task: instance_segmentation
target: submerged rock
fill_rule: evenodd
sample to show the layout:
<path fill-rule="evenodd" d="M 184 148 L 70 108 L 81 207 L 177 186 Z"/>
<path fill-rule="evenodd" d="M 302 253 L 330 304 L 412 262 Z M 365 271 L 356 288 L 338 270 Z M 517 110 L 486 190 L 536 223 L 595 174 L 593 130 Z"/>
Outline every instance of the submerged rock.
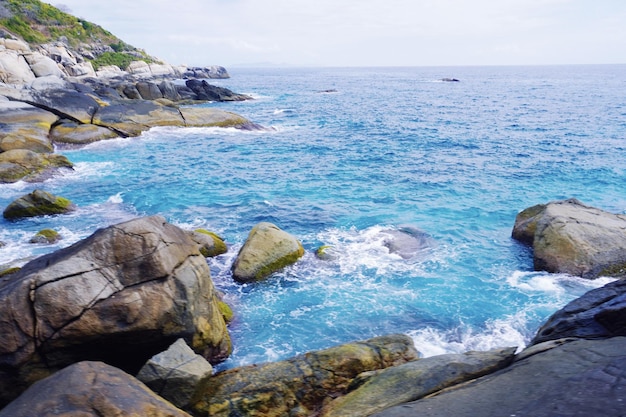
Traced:
<path fill-rule="evenodd" d="M 240 250 L 232 267 L 233 278 L 240 283 L 258 281 L 285 267 L 294 263 L 304 255 L 304 250 L 300 242 L 293 236 L 268 222 L 261 222 L 251 230 L 245 243 Z"/>
<path fill-rule="evenodd" d="M 162 417 L 190 417 L 189 415 L 158 396 L 142 383 L 125 372 L 100 362 L 85 361 L 70 366 L 36 383 L 6 407 L 0 411 L 0 417 L 65 416 L 139 416 Z"/>
<path fill-rule="evenodd" d="M 8 205 L 4 210 L 3 215 L 6 219 L 13 220 L 30 217 L 59 214 L 64 214 L 72 211 L 76 208 L 71 201 L 63 197 L 56 196 L 42 190 L 36 190 L 28 194 L 17 199 Z"/>
<path fill-rule="evenodd" d="M 513 238 L 533 246 L 535 270 L 545 270 L 549 272 L 565 273 L 592 279 L 601 276 L 626 276 L 626 216 L 609 213 L 583 204 L 574 198 L 531 207 L 517 214 L 512 234 Z"/>
<path fill-rule="evenodd" d="M 30 384 L 70 364 L 83 360 L 103 361 L 131 373 L 136 373 L 150 357 L 164 350 L 176 340 L 182 337 L 197 352 L 212 362 L 219 362 L 229 355 L 231 348 L 229 336 L 217 303 L 217 296 L 206 261 L 184 231 L 168 223 L 160 215 L 136 219 L 97 231 L 91 236 L 71 246 L 33 260 L 6 281 L 0 281 L 0 326 L 3 336 L 0 341 L 0 405 L 14 398 Z"/>
<path fill-rule="evenodd" d="M 435 241 L 425 232 L 415 227 L 409 226 L 404 226 L 397 229 L 389 229 L 381 231 L 385 236 L 384 245 L 388 248 L 390 252 L 398 255 L 404 259 L 413 259 L 421 256 L 435 245 Z"/>
<path fill-rule="evenodd" d="M 354 378 L 362 372 L 380 369 L 404 363 L 416 359 L 418 354 L 411 339 L 404 335 L 390 335 L 347 344 L 319 351 L 310 352 L 284 361 L 244 367 L 230 370 L 217 374 L 201 383 L 192 401 L 191 412 L 196 416 L 262 416 L 267 417 L 312 415 L 321 408 L 323 403 L 331 398 L 344 393 Z"/>

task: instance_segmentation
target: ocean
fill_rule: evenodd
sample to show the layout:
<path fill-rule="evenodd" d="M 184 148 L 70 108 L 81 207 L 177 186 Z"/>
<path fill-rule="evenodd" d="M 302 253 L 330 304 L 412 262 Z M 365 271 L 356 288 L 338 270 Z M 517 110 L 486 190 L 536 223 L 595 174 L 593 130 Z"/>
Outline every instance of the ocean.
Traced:
<path fill-rule="evenodd" d="M 209 81 L 255 98 L 247 102 L 202 104 L 241 114 L 268 129 L 254 132 L 220 128 L 154 128 L 139 137 L 98 142 L 79 149 L 57 149 L 75 163 L 75 169 L 39 183 L 0 184 L 0 208 L 37 187 L 72 200 L 79 208 L 72 214 L 10 222 L 0 219 L 0 265 L 25 261 L 73 243 L 92 234 L 96 229 L 140 216 L 159 214 L 184 229 L 204 227 L 221 235 L 229 246 L 229 253 L 208 260 L 214 282 L 236 314 L 230 328 L 235 352 L 218 369 L 284 359 L 304 352 L 390 333 L 409 334 L 423 356 L 509 346 L 524 347 L 547 317 L 569 301 L 610 281 L 607 277 L 592 281 L 566 275 L 533 271 L 532 250 L 510 238 L 516 214 L 531 205 L 574 197 L 585 203 L 615 213 L 626 213 L 626 65 L 598 66 L 363 68 L 230 68 L 231 79 Z M 262 282 L 244 285 L 233 282 L 229 268 L 252 227 L 260 221 L 271 222 L 300 239 L 307 253 L 300 261 Z M 408 258 L 389 251 L 386 244 L 390 231 L 420 229 L 429 245 Z M 53 246 L 27 243 L 42 228 L 55 228 L 64 238 Z M 315 250 L 329 244 L 335 257 L 319 260 Z M 448 76 L 459 82 L 441 81 Z"/>

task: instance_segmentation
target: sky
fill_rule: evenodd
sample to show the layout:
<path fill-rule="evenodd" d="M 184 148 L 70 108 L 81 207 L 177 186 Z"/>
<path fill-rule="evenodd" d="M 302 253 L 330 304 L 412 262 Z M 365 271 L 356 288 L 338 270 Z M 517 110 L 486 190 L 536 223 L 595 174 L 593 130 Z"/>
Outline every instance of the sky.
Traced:
<path fill-rule="evenodd" d="M 626 0 L 295 0 L 108 0 L 104 1 L 66 0 L 46 1 L 76 16 L 100 25 L 126 42 L 171 64 L 195 66 L 222 65 L 228 67 L 269 65 L 276 66 L 436 66 L 602 64 L 626 63 Z"/>

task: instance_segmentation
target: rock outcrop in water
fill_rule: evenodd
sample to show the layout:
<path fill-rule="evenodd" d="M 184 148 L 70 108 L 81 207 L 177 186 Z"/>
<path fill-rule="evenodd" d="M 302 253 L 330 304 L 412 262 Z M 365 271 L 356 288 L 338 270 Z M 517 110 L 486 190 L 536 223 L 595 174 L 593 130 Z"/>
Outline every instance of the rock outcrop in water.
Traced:
<path fill-rule="evenodd" d="M 34 382 L 70 364 L 84 360 L 103 361 L 129 372 L 136 372 L 153 355 L 164 350 L 178 338 L 184 338 L 194 350 L 212 362 L 219 362 L 229 355 L 231 348 L 230 339 L 217 303 L 217 297 L 204 256 L 199 253 L 197 245 L 184 231 L 168 223 L 159 215 L 135 220 L 99 230 L 88 238 L 69 247 L 31 261 L 18 272 L 0 279 L 0 326 L 3 336 L 0 340 L 0 403 L 5 404 Z"/>
<path fill-rule="evenodd" d="M 534 266 L 536 270 L 544 270 L 549 272 L 564 273 L 591 279 L 601 276 L 611 276 L 622 277 L 626 276 L 626 216 L 613 214 L 586 205 L 575 199 L 570 199 L 538 205 L 525 209 L 517 215 L 512 235 L 516 239 L 533 247 L 534 255 Z"/>
<path fill-rule="evenodd" d="M 10 220 L 15 220 L 28 217 L 32 217 L 48 215 L 63 214 L 73 211 L 75 207 L 71 201 L 63 197 L 53 195 L 43 190 L 36 190 L 17 199 L 8 205 L 3 212 L 3 217 Z"/>
<path fill-rule="evenodd" d="M 251 230 L 245 243 L 240 250 L 232 267 L 233 278 L 240 283 L 258 281 L 283 268 L 294 263 L 305 254 L 301 243 L 293 236 L 279 228 L 275 225 L 267 222 L 261 222 Z"/>

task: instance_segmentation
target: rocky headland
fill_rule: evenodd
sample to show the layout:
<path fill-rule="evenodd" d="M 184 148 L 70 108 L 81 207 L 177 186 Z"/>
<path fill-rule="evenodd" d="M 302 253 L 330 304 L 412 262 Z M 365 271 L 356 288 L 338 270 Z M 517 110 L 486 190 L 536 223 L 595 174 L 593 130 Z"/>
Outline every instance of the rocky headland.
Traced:
<path fill-rule="evenodd" d="M 73 17 L 37 0 L 18 2 L 3 0 L 0 4 L 0 78 L 0 183 L 40 180 L 55 170 L 71 168 L 71 161 L 54 151 L 65 146 L 80 146 L 91 142 L 115 138 L 136 136 L 155 126 L 205 127 L 210 126 L 256 129 L 262 128 L 239 115 L 213 108 L 187 106 L 203 102 L 247 100 L 251 98 L 211 84 L 206 79 L 230 77 L 225 68 L 218 66 L 199 67 L 175 66 L 161 61 L 123 42 L 96 25 Z"/>
<path fill-rule="evenodd" d="M 0 416 L 90 415 L 211 416 L 499 416 L 621 416 L 626 395 L 626 217 L 599 210 L 572 199 L 545 203 L 522 210 L 515 220 L 511 237 L 532 247 L 535 269 L 592 279 L 608 275 L 616 280 L 573 301 L 547 319 L 527 347 L 509 346 L 488 351 L 423 357 L 408 335 L 386 335 L 307 353 L 279 362 L 252 365 L 216 373 L 211 366 L 227 358 L 232 349 L 227 325 L 233 314 L 213 285 L 207 259 L 230 250 L 221 237 L 207 230 L 181 230 L 158 215 L 136 219 L 95 231 L 89 238 L 24 264 L 0 271 Z M 54 150 L 117 137 L 136 136 L 155 126 L 225 126 L 247 129 L 261 128 L 240 115 L 186 104 L 249 98 L 212 85 L 206 79 L 229 76 L 222 67 L 190 68 L 163 63 L 97 29 L 95 25 L 61 14 L 34 0 L 28 0 L 30 14 L 21 14 L 16 2 L 1 0 L 0 11 L 4 39 L 0 39 L 0 182 L 38 181 L 58 169 L 71 169 L 72 163 Z M 240 283 L 268 279 L 277 271 L 298 261 L 305 251 L 297 238 L 267 222 L 256 225 L 232 264 L 233 278 Z M 74 207 L 70 201 L 38 189 L 3 209 L 5 218 L 13 220 L 45 214 L 61 215 Z M 387 249 L 407 259 L 426 255 L 432 240 L 417 228 L 385 232 Z M 78 40 L 46 29 L 41 16 L 53 16 L 58 26 L 86 36 Z M 342 255 L 326 245 L 317 252 L 321 260 Z"/>

